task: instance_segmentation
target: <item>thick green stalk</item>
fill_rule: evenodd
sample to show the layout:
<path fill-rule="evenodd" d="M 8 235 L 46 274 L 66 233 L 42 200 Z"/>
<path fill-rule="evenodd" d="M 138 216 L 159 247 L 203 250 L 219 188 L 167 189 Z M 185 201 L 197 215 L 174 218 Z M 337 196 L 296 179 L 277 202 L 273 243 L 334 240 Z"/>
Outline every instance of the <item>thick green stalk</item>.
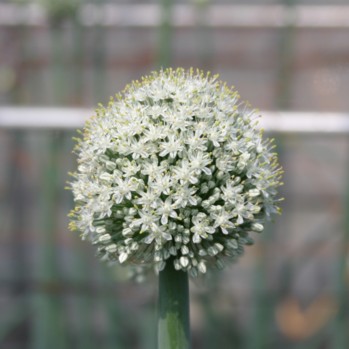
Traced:
<path fill-rule="evenodd" d="M 167 261 L 165 269 L 159 273 L 159 292 L 158 315 L 158 349 L 190 349 L 190 332 L 189 309 L 189 292 L 188 275 L 186 272 L 174 270 L 173 259 Z"/>

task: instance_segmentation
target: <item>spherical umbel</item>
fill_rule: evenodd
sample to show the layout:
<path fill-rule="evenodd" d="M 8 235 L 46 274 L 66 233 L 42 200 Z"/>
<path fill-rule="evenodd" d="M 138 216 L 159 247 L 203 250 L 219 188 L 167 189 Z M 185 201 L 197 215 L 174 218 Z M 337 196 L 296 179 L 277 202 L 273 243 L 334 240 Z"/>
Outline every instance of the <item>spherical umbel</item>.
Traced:
<path fill-rule="evenodd" d="M 280 185 L 281 170 L 271 141 L 262 139 L 262 131 L 258 128 L 257 115 L 239 101 L 238 93 L 213 77 L 199 72 L 167 69 L 143 78 L 141 82 L 133 82 L 105 108 L 100 107 L 86 125 L 76 148 L 79 166 L 71 185 L 75 200 L 75 207 L 71 214 L 70 229 L 80 231 L 83 239 L 87 239 L 97 246 L 99 255 L 103 260 L 136 266 L 154 266 L 157 271 L 162 270 L 171 255 L 175 268 L 187 271 L 193 276 L 203 273 L 210 267 L 223 267 L 227 261 L 234 261 L 243 251 L 244 246 L 252 243 L 251 232 L 262 232 L 265 219 L 278 212 L 277 189 Z"/>

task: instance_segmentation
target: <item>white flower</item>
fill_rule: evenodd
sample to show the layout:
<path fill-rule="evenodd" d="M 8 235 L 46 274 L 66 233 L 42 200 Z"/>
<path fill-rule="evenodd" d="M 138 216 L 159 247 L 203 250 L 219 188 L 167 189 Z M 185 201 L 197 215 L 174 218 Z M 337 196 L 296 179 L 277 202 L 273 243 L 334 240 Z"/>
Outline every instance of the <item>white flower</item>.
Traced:
<path fill-rule="evenodd" d="M 172 134 L 170 134 L 167 141 L 162 142 L 160 145 L 160 149 L 162 149 L 162 150 L 159 154 L 159 156 L 163 157 L 169 154 L 171 158 L 175 158 L 178 152 L 182 151 L 184 148 L 181 139 Z"/>
<path fill-rule="evenodd" d="M 155 174 L 155 177 L 153 183 L 152 181 L 152 185 L 157 194 L 160 195 L 162 194 L 169 195 L 173 184 L 172 183 L 172 179 L 170 175 L 166 175 L 160 172 L 160 173 Z"/>
<path fill-rule="evenodd" d="M 140 158 L 140 157 L 145 158 L 149 156 L 148 147 L 148 146 L 144 140 L 137 141 L 136 139 L 132 139 L 132 140 L 129 145 L 129 149 L 127 153 L 132 154 L 132 158 L 136 160 Z"/>
<path fill-rule="evenodd" d="M 191 151 L 200 151 L 205 152 L 207 149 L 207 140 L 206 138 L 202 138 L 197 130 L 194 131 L 196 132 L 192 132 L 187 135 L 187 138 L 185 142 L 188 146 Z"/>
<path fill-rule="evenodd" d="M 191 164 L 188 160 L 183 160 L 180 165 L 180 166 L 175 167 L 173 171 L 174 173 L 174 178 L 180 182 L 182 186 L 183 185 L 195 184 L 198 183 L 198 179 L 196 176 Z"/>
<path fill-rule="evenodd" d="M 192 218 L 193 227 L 189 230 L 194 233 L 193 238 L 193 242 L 196 243 L 200 243 L 202 239 L 206 239 L 208 236 L 208 234 L 213 234 L 215 231 L 214 227 L 210 226 L 208 217 L 203 213 L 198 213 L 197 215 Z"/>
<path fill-rule="evenodd" d="M 144 130 L 144 137 L 145 141 L 150 142 L 156 141 L 156 140 L 165 138 L 167 134 L 166 129 L 166 127 L 157 125 L 157 126 L 150 124 L 147 129 Z M 156 116 L 159 117 L 159 116 L 160 115 Z"/>
<path fill-rule="evenodd" d="M 141 174 L 149 176 L 150 179 L 154 179 L 155 178 L 165 170 L 165 168 L 162 163 L 159 167 L 158 163 L 157 159 L 149 162 L 143 163 L 142 162 L 142 167 Z"/>
<path fill-rule="evenodd" d="M 234 261 L 242 253 L 244 245 L 251 241 L 250 234 L 263 231 L 264 220 L 273 214 L 279 212 L 277 194 L 282 172 L 278 165 L 272 142 L 262 138 L 262 133 L 257 127 L 254 112 L 243 106 L 236 91 L 230 89 L 216 78 L 198 71 L 170 70 L 161 71 L 132 84 L 105 108 L 101 107 L 85 126 L 84 134 L 77 147 L 78 169 L 71 184 L 76 206 L 71 213 L 70 229 L 81 231 L 81 236 L 95 244 L 101 259 L 137 267 L 150 266 L 157 271 L 161 271 L 172 255 L 175 269 L 187 271 L 193 276 L 205 273 L 211 267 L 223 267 L 227 261 Z"/>
<path fill-rule="evenodd" d="M 208 175 L 211 175 L 212 173 L 211 169 L 207 167 L 212 161 L 207 153 L 200 152 L 190 153 L 189 151 L 188 156 L 190 163 L 190 167 L 195 171 L 197 175 L 200 175 L 202 171 L 203 172 Z"/>
<path fill-rule="evenodd" d="M 167 231 L 167 227 L 163 226 L 157 226 L 156 228 L 152 230 L 149 234 L 144 240 L 144 242 L 147 244 L 151 244 L 155 239 L 155 241 L 157 244 L 158 245 L 162 245 L 164 242 L 172 240 L 172 235 Z"/>
<path fill-rule="evenodd" d="M 224 141 L 224 137 L 220 129 L 216 127 L 214 127 L 206 131 L 208 132 L 208 137 L 215 147 L 220 147 L 220 143 Z"/>
<path fill-rule="evenodd" d="M 141 228 L 140 232 L 147 231 L 157 231 L 158 229 L 158 225 L 157 223 L 159 219 L 158 217 L 154 215 L 150 212 L 144 211 L 140 211 L 139 213 L 140 217 L 139 218 L 134 220 L 130 225 L 131 228 L 140 226 Z"/>
<path fill-rule="evenodd" d="M 176 211 L 177 206 L 173 203 L 172 204 L 172 200 L 169 196 L 165 201 L 160 203 L 158 208 L 156 212 L 160 215 L 161 215 L 161 224 L 166 225 L 168 222 L 168 218 L 170 217 L 175 219 L 178 218 L 178 215 Z"/>
<path fill-rule="evenodd" d="M 152 208 L 156 208 L 158 205 L 158 194 L 154 191 L 150 189 L 150 190 L 142 192 L 138 195 L 140 195 L 139 198 L 134 200 L 137 205 L 142 205 L 143 207 Z"/>
<path fill-rule="evenodd" d="M 235 225 L 233 224 L 232 219 L 234 216 L 232 213 L 225 210 L 221 207 L 220 207 L 218 211 L 220 212 L 215 212 L 211 213 L 211 216 L 214 220 L 213 227 L 215 228 L 220 227 L 222 231 L 222 233 L 226 235 L 230 232 L 226 229 L 234 229 Z"/>
<path fill-rule="evenodd" d="M 221 187 L 221 191 L 223 192 L 222 199 L 226 202 L 235 205 L 236 202 L 239 194 L 243 191 L 243 185 L 236 183 L 236 180 L 234 184 L 234 182 L 228 180 L 225 184 L 226 185 Z"/>
<path fill-rule="evenodd" d="M 127 160 L 129 159 L 125 159 L 125 161 L 122 166 L 121 169 L 123 173 L 123 177 L 131 177 L 135 175 L 136 175 L 137 172 L 140 171 L 140 165 L 138 165 L 134 160 L 132 161 Z"/>
<path fill-rule="evenodd" d="M 180 207 L 185 207 L 189 204 L 194 206 L 197 205 L 197 199 L 195 195 L 194 194 L 196 193 L 196 189 L 187 185 L 185 186 L 180 186 L 177 190 L 177 191 L 173 193 L 173 197 L 175 201 L 175 204 Z"/>
<path fill-rule="evenodd" d="M 115 186 L 113 192 L 113 200 L 114 198 L 116 204 L 120 204 L 124 199 L 131 200 L 132 196 L 132 192 L 137 190 L 139 188 L 140 184 L 140 180 L 136 179 L 135 177 L 131 177 L 124 179 L 118 177 L 114 179 Z"/>

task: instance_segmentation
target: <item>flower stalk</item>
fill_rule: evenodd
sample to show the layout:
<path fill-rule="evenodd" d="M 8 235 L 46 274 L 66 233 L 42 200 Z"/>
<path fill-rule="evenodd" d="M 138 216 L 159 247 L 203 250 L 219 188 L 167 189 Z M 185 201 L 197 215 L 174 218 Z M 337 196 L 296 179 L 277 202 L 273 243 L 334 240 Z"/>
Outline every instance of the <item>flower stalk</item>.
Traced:
<path fill-rule="evenodd" d="M 190 331 L 189 308 L 189 296 L 188 273 L 174 268 L 173 259 L 166 263 L 166 267 L 159 273 L 159 285 L 158 308 L 158 349 L 190 349 Z"/>

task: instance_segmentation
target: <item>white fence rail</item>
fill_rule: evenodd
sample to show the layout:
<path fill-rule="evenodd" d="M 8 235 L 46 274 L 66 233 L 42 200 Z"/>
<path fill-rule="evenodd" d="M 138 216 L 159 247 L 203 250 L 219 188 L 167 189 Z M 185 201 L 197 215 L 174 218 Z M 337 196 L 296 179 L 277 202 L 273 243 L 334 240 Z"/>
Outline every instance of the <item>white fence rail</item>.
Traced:
<path fill-rule="evenodd" d="M 35 107 L 0 107 L 0 129 L 72 129 L 81 128 L 86 120 L 95 112 L 92 109 L 82 108 Z M 333 113 L 280 111 L 276 112 L 266 111 L 262 111 L 261 114 L 260 124 L 266 131 L 271 132 L 289 134 L 295 133 L 300 134 L 349 134 L 349 113 Z"/>
<path fill-rule="evenodd" d="M 239 27 L 254 28 L 273 27 L 277 28 L 291 25 L 300 28 L 349 28 L 349 5 L 299 5 L 295 6 L 273 5 L 208 5 L 205 11 L 205 24 L 210 27 Z M 80 24 L 84 26 L 127 27 L 157 27 L 162 21 L 161 7 L 156 4 L 137 4 L 123 5 L 110 3 L 108 4 L 83 4 L 78 8 L 77 17 Z M 39 27 L 48 25 L 49 17 L 45 8 L 36 3 L 27 5 L 9 4 L 0 4 L 0 26 L 14 26 L 21 25 Z M 171 24 L 175 27 L 191 27 L 196 25 L 199 14 L 195 5 L 177 4 L 172 9 Z"/>

